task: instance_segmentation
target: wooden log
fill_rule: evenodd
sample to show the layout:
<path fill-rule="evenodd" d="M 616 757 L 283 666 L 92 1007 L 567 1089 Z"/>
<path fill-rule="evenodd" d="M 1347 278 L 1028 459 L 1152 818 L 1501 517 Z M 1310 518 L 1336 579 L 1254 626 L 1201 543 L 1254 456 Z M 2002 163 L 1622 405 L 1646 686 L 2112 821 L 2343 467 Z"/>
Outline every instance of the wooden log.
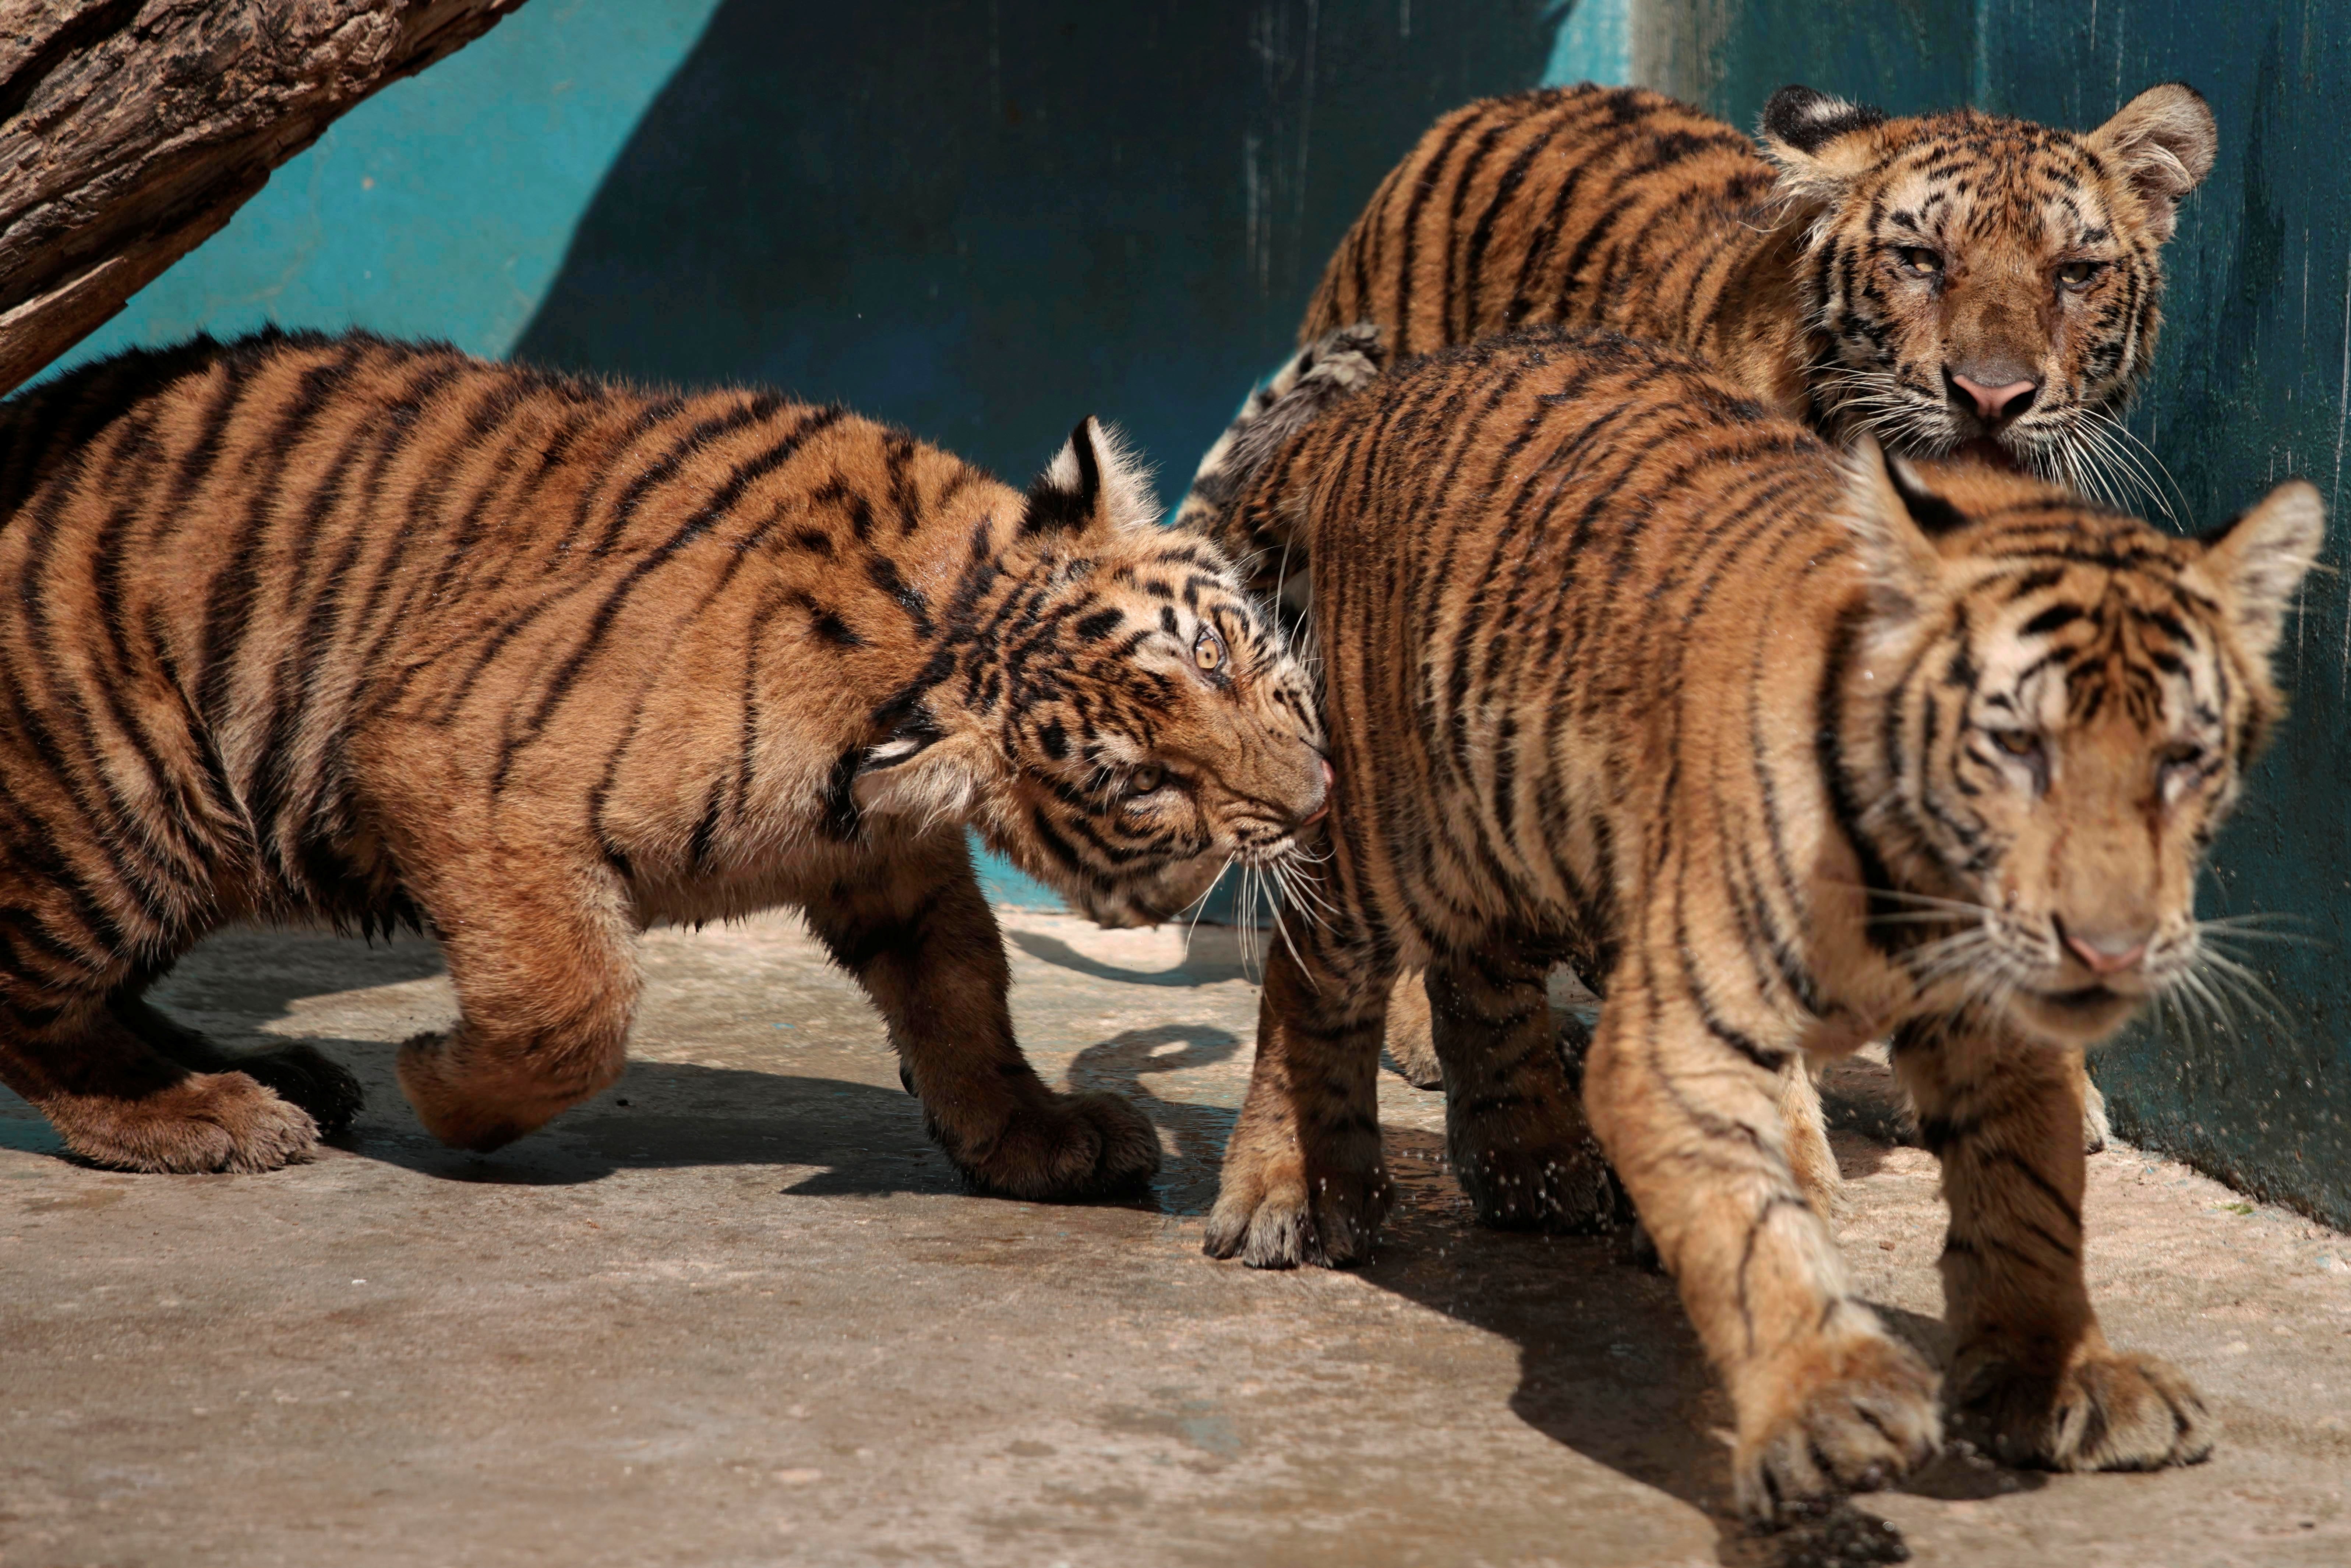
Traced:
<path fill-rule="evenodd" d="M 524 0 L 0 0 L 0 396 L 14 389 L 118 311 L 133 293 L 222 226 L 279 164 L 312 143 L 330 122 L 382 86 L 430 65 L 486 31 Z"/>

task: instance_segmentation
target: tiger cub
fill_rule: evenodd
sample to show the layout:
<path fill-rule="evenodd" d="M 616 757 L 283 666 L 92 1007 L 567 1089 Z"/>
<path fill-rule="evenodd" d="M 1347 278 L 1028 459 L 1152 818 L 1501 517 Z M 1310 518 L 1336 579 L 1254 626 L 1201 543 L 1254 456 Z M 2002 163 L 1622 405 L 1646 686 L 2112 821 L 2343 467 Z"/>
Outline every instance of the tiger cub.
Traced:
<path fill-rule="evenodd" d="M 1781 89 L 1763 111 L 1761 149 L 1731 126 L 1651 91 L 1584 86 L 1480 100 L 1442 118 L 1381 186 L 1331 258 L 1300 333 L 1301 345 L 1361 320 L 1381 325 L 1398 358 L 1539 322 L 1609 327 L 1698 355 L 1766 405 L 1844 444 L 1866 434 L 1901 454 L 1935 456 L 1972 442 L 2030 470 L 2089 488 L 2130 465 L 2112 415 L 2152 364 L 2163 279 L 2158 250 L 2174 231 L 2178 204 L 2210 171 L 2218 139 L 2210 108 L 2183 84 L 2145 90 L 2095 131 L 2076 132 L 1967 110 L 1898 119 L 1797 86 Z"/>
<path fill-rule="evenodd" d="M 2172 537 L 2042 481 L 1971 464 L 1920 469 L 1866 443 L 1849 459 L 1699 363 L 1616 335 L 1550 329 L 1440 351 L 1334 402 L 1259 474 L 1247 504 L 1290 511 L 1311 549 L 1324 722 L 1335 770 L 1330 847 L 1268 963 L 1256 1066 L 1207 1227 L 1207 1251 L 1267 1268 L 1363 1259 L 1390 1197 L 1374 1095 L 1384 1009 L 1400 967 L 1426 967 L 1456 1172 L 1486 1219 L 1566 1227 L 1604 1219 L 1614 1165 L 1736 1406 L 1736 1496 L 1750 1515 L 1894 1479 L 1938 1450 L 1938 1376 L 1854 1297 L 1828 1223 L 1797 1182 L 1776 1097 L 1785 1067 L 1887 1036 L 1952 1210 L 1942 1267 L 1954 1352 L 1948 1387 L 1956 1425 L 2005 1460 L 2080 1470 L 2192 1462 L 2212 1441 L 2205 1407 L 2176 1368 L 2107 1345 L 2083 1286 L 2081 1101 L 2065 1061 L 2158 997 L 2201 985 L 2197 866 L 2281 707 L 2269 658 L 2323 533 L 2317 492 L 2295 481 L 2203 539 Z M 1604 998 L 1577 1092 L 1554 1045 L 1543 981 L 1566 961 Z"/>
<path fill-rule="evenodd" d="M 792 904 L 873 1000 L 939 1147 L 974 1186 L 1040 1199 L 1107 1193 L 1145 1181 L 1158 1162 L 1153 1128 L 1117 1097 L 1050 1092 L 1018 1051 L 1007 1009 L 1008 965 L 967 854 L 966 825 L 1105 925 L 1160 921 L 1202 893 L 1228 860 L 1279 861 L 1324 810 L 1326 775 L 1308 685 L 1213 546 L 1160 529 L 1146 479 L 1110 435 L 1086 420 L 1026 495 L 892 427 L 762 392 L 648 393 L 371 338 L 270 335 L 110 360 L 16 399 L 0 419 L 0 1080 L 47 1114 L 76 1154 L 134 1171 L 260 1170 L 303 1158 L 357 1109 L 357 1083 L 310 1047 L 233 1056 L 152 1010 L 141 992 L 204 934 L 235 919 L 321 920 L 350 930 L 413 924 L 439 938 L 462 1004 L 459 1023 L 400 1047 L 399 1081 L 423 1124 L 447 1145 L 486 1151 L 529 1132 L 618 1078 L 639 980 L 632 948 L 641 927 Z"/>

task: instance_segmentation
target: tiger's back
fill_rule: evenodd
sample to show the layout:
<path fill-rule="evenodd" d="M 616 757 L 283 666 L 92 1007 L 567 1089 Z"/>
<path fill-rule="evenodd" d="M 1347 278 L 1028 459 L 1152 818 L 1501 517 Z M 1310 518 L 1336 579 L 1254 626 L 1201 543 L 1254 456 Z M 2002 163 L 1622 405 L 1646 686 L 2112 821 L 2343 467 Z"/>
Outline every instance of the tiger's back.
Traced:
<path fill-rule="evenodd" d="M 1743 265 L 1761 242 L 1776 172 L 1735 128 L 1652 90 L 1585 85 L 1479 100 L 1440 118 L 1381 185 L 1332 255 L 1299 332 L 1301 347 L 1355 322 L 1377 322 L 1398 360 L 1510 329 L 1546 324 L 1608 327 L 1729 364 L 1747 343 L 1725 334 L 1757 329 L 1725 305 L 1724 291 L 1742 285 Z"/>

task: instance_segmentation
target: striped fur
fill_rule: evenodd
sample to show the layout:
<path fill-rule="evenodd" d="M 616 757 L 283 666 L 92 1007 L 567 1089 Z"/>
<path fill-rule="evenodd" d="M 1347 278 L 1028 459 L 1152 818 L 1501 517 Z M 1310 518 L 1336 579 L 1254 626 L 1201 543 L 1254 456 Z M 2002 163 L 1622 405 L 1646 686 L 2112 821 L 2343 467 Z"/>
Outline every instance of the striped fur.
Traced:
<path fill-rule="evenodd" d="M 1305 680 L 1211 546 L 1158 529 L 1147 482 L 1090 420 L 1026 495 L 893 428 L 760 392 L 661 395 L 474 361 L 444 348 L 277 334 L 109 361 L 14 401 L 0 420 L 0 1073 L 88 1157 L 136 1170 L 256 1169 L 302 1157 L 358 1103 L 350 1077 L 308 1048 L 233 1059 L 147 1009 L 140 992 L 204 933 L 234 919 L 316 920 L 362 932 L 412 923 L 440 938 L 462 1003 L 459 1024 L 402 1047 L 401 1082 L 426 1127 L 454 1145 L 495 1148 L 615 1080 L 638 988 L 632 946 L 640 927 L 794 904 L 877 1004 L 940 1146 L 974 1185 L 1042 1198 L 1129 1187 L 1156 1166 L 1155 1134 L 1115 1097 L 1053 1094 L 1020 1058 L 1006 1009 L 1007 964 L 965 848 L 967 825 L 1105 924 L 1159 920 L 1199 894 L 1231 857 L 1278 862 L 1325 799 L 1316 722 Z"/>
<path fill-rule="evenodd" d="M 1442 118 L 1381 186 L 1332 256 L 1299 335 L 1301 345 L 1357 321 L 1379 324 L 1398 358 L 1541 322 L 1608 327 L 1703 357 L 1763 403 L 1839 441 L 1867 434 L 1902 453 L 1930 456 L 1984 441 L 2024 466 L 2090 491 L 2117 493 L 2143 465 L 2111 416 L 2152 363 L 2163 278 L 2158 249 L 2173 231 L 2177 204 L 2210 170 L 2217 141 L 2211 115 L 2193 90 L 2171 84 L 2146 90 L 2097 131 L 2077 133 L 1966 110 L 1898 120 L 1800 88 L 1782 89 L 1764 112 L 1761 148 L 1730 126 L 1650 91 L 1586 86 L 1481 100 Z M 2035 383 L 1989 416 L 1963 382 L 1991 388 Z"/>
<path fill-rule="evenodd" d="M 1297 946 L 1270 956 L 1255 1070 L 1208 1228 L 1208 1250 L 1268 1267 L 1363 1258 L 1389 1198 L 1373 1090 L 1387 997 L 1400 968 L 1426 967 L 1456 1172 L 1488 1220 L 1568 1228 L 1608 1220 L 1611 1165 L 1648 1229 L 1737 1407 L 1737 1493 L 1750 1515 L 1896 1478 L 1937 1448 L 1937 1376 L 1852 1297 L 1827 1220 L 1799 1183 L 1777 1100 L 1787 1067 L 1888 1036 L 1953 1207 L 1943 1267 L 1956 1352 L 1949 1385 L 1957 1422 L 2003 1458 L 2075 1469 L 2192 1461 L 2210 1448 L 2210 1419 L 2178 1371 L 2106 1345 L 2082 1285 L 2080 1101 L 2066 1061 L 2153 1000 L 2189 998 L 2227 967 L 2192 915 L 2197 864 L 2280 708 L 2268 658 L 2322 531 L 2316 492 L 2295 481 L 2207 540 L 2174 538 L 2039 481 L 1970 464 L 1920 470 L 1866 447 L 1849 460 L 1694 361 L 1614 335 L 1550 331 L 1486 340 L 1405 365 L 1326 411 L 1259 474 L 1242 505 L 1287 511 L 1311 549 L 1324 713 L 1335 769 L 1331 852 L 1286 918 Z M 1553 962 L 1569 962 L 1604 998 L 1579 1090 L 1554 1044 L 1542 979 Z"/>

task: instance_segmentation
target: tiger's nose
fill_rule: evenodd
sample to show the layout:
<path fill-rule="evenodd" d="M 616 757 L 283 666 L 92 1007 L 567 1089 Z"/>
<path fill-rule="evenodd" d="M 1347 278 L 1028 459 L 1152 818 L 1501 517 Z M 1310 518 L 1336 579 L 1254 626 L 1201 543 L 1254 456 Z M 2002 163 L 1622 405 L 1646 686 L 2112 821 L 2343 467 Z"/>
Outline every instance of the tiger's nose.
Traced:
<path fill-rule="evenodd" d="M 1312 811 L 1301 820 L 1301 826 L 1311 826 L 1325 818 L 1328 814 L 1335 784 L 1335 773 L 1327 758 L 1318 758 L 1322 778 L 1321 798 Z"/>
<path fill-rule="evenodd" d="M 2022 413 L 2037 392 L 2038 382 L 2022 375 L 2003 382 L 1994 382 L 2000 371 L 1984 372 L 1981 379 L 1956 370 L 1945 372 L 1952 386 L 1970 400 L 1978 415 L 1988 422 L 1998 423 Z"/>
<path fill-rule="evenodd" d="M 2074 929 L 2061 920 L 2055 923 L 2065 945 L 2095 975 L 2105 976 L 2118 973 L 2137 966 L 2147 952 L 2153 931 L 2126 932 Z"/>

